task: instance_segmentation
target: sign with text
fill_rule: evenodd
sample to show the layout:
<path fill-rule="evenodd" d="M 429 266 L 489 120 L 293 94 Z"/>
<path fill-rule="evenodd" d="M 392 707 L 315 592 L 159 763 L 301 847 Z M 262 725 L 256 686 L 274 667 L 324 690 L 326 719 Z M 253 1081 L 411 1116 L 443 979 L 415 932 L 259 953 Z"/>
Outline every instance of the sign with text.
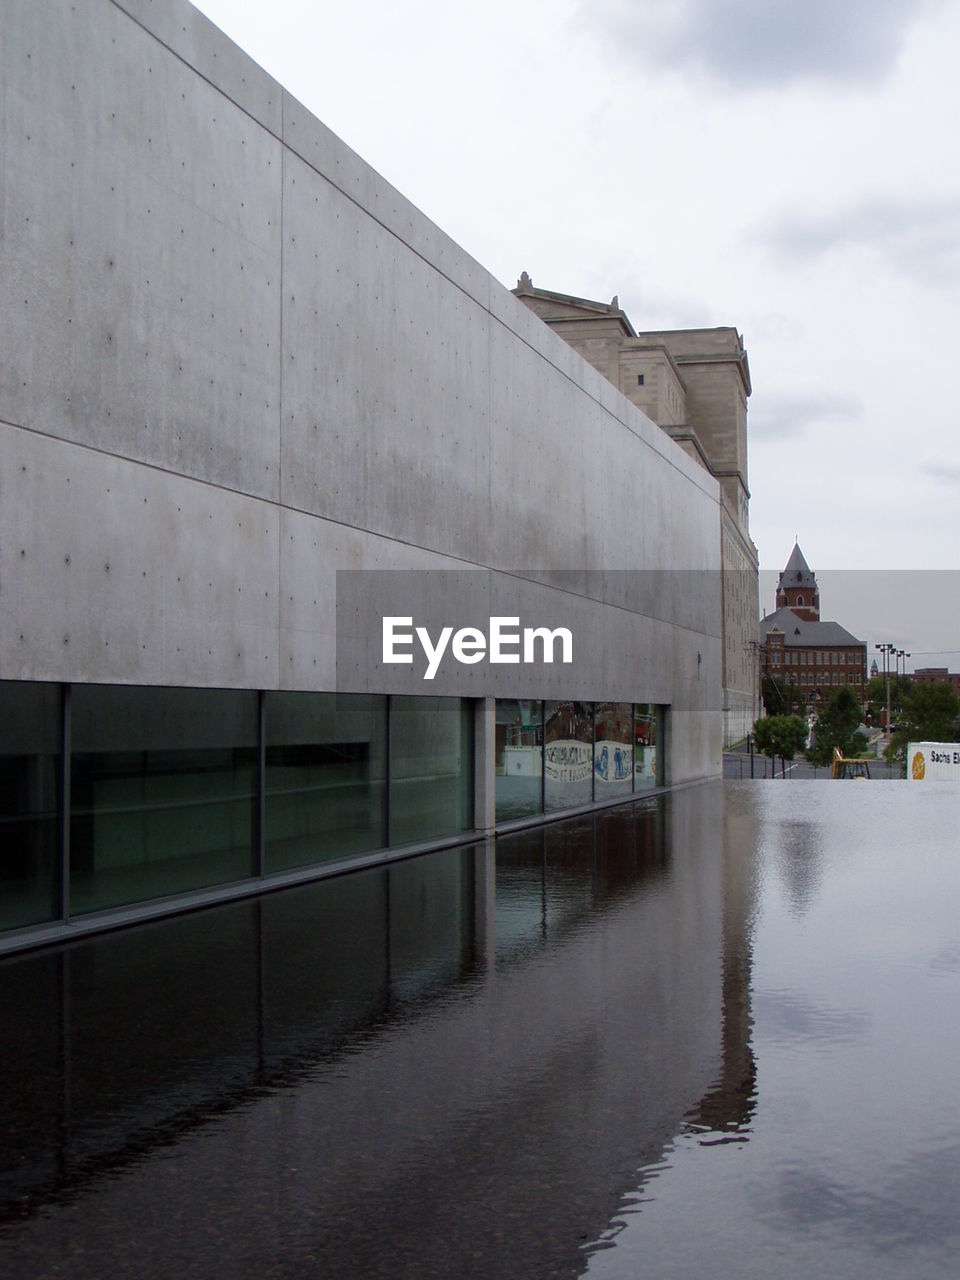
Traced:
<path fill-rule="evenodd" d="M 907 779 L 913 781 L 951 781 L 960 782 L 960 743 L 919 742 L 907 744 Z"/>

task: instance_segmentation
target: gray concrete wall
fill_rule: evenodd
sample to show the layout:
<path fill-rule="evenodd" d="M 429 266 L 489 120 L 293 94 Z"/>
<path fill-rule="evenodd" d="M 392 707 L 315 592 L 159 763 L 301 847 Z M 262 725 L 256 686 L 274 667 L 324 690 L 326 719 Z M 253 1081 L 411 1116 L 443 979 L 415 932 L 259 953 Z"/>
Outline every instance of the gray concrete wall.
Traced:
<path fill-rule="evenodd" d="M 0 44 L 0 270 L 4 282 L 0 366 L 0 678 L 268 688 L 334 688 L 337 569 L 475 569 L 512 576 L 520 601 L 538 609 L 544 589 L 568 597 L 601 655 L 593 683 L 572 696 L 664 701 L 673 707 L 671 780 L 719 772 L 721 661 L 719 612 L 704 606 L 691 626 L 689 602 L 662 598 L 649 614 L 600 571 L 635 569 L 720 570 L 717 483 L 496 281 L 183 0 L 6 0 Z M 523 692 L 514 682 L 468 690 L 473 695 Z"/>

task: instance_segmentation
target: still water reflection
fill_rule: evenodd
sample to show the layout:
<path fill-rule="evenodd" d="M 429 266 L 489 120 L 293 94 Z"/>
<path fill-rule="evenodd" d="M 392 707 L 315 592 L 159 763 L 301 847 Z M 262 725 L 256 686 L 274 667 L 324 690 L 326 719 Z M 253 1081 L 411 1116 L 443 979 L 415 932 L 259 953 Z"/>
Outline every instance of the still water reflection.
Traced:
<path fill-rule="evenodd" d="M 425 857 L 15 960 L 0 965 L 0 1267 L 2 1275 L 388 1276 L 764 1275 L 953 1275 L 960 1252 L 960 1111 L 953 1079 L 960 1041 L 960 930 L 955 839 L 960 793 L 949 787 L 834 788 L 822 783 L 753 787 L 746 783 L 702 787 L 480 845 Z"/>

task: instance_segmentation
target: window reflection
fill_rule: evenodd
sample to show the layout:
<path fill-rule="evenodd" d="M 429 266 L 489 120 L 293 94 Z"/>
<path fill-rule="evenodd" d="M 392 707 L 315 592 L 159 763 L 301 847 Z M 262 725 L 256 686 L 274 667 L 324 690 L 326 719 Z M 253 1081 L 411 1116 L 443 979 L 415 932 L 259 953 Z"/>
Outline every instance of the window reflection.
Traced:
<path fill-rule="evenodd" d="M 52 919 L 57 909 L 58 861 L 58 801 L 60 758 L 60 687 L 54 684 L 0 681 L 0 929 L 15 928 Z"/>
<path fill-rule="evenodd" d="M 471 700 L 454 698 L 92 685 L 71 686 L 69 717 L 62 721 L 61 685 L 0 681 L 0 932 L 56 919 L 63 908 L 78 914 L 236 882 L 254 875 L 318 865 L 328 859 L 469 832 L 474 826 L 474 720 Z M 497 824 L 620 798 L 662 782 L 664 708 L 649 704 L 498 698 L 495 719 L 494 764 Z M 66 767 L 70 777 L 69 878 L 61 883 L 61 773 Z M 61 760 L 63 723 L 72 723 L 69 760 Z"/>
<path fill-rule="evenodd" d="M 633 785 L 633 703 L 602 702 L 595 705 L 594 758 L 595 800 L 614 798 L 622 794 L 629 795 Z"/>
<path fill-rule="evenodd" d="M 450 835 L 473 828 L 473 727 L 472 706 L 469 701 L 455 698 L 398 696 L 391 699 L 390 746 L 390 845 Z"/>
<path fill-rule="evenodd" d="M 637 704 L 634 710 L 634 790 L 640 790 L 656 786 L 658 782 L 658 756 L 657 707 L 653 704 Z"/>
<path fill-rule="evenodd" d="M 578 701 L 548 701 L 546 705 L 545 728 L 545 807 L 547 811 L 569 808 L 591 803 L 593 796 L 593 727 L 592 704 Z"/>
<path fill-rule="evenodd" d="M 73 912 L 84 912 L 238 880 L 253 873 L 258 741 L 257 693 L 235 691 L 78 685 L 73 688 L 72 711 L 70 887 Z"/>
<path fill-rule="evenodd" d="M 273 692 L 266 694 L 265 869 L 269 871 L 294 868 L 386 846 L 386 698 L 382 696 Z"/>
<path fill-rule="evenodd" d="M 539 814 L 542 810 L 543 704 L 540 700 L 497 699 L 496 708 L 496 734 L 495 757 L 496 789 L 496 820 L 502 822 Z"/>

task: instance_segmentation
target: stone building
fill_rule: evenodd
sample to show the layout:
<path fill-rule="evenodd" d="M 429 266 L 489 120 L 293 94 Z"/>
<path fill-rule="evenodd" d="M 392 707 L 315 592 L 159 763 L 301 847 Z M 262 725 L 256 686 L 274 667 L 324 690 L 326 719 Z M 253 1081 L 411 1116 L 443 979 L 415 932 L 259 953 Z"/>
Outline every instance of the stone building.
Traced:
<path fill-rule="evenodd" d="M 762 673 L 799 688 L 808 704 L 818 702 L 827 691 L 844 686 L 852 687 L 860 702 L 864 701 L 867 678 L 866 643 L 858 639 L 838 623 L 820 619 L 820 592 L 816 578 L 797 543 L 779 577 L 776 595 L 777 610 L 760 621 Z"/>
<path fill-rule="evenodd" d="M 741 336 L 734 327 L 637 332 L 615 297 L 609 304 L 537 288 L 525 271 L 513 292 L 519 298 L 714 477 L 720 484 L 720 533 L 722 568 L 723 702 L 725 746 L 744 737 L 759 713 L 757 659 L 759 605 L 758 554 L 749 532 L 747 401 L 752 389 L 747 355 Z"/>

